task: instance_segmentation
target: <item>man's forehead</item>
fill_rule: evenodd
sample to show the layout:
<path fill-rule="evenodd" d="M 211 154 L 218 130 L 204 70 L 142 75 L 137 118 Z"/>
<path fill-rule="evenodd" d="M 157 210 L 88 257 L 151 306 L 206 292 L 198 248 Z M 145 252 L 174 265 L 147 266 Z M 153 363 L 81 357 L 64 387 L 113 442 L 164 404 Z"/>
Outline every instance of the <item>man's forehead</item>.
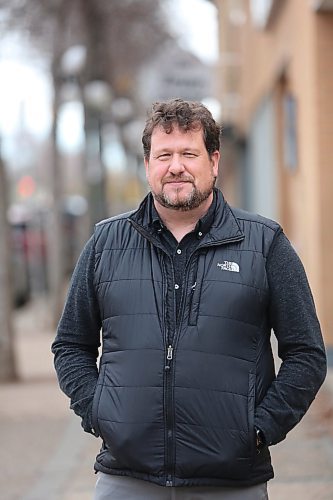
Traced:
<path fill-rule="evenodd" d="M 176 124 L 168 128 L 163 127 L 162 125 L 158 125 L 154 128 L 151 136 L 152 140 L 155 138 L 158 140 L 168 139 L 172 134 L 174 138 L 174 134 L 190 139 L 195 139 L 200 137 L 203 138 L 203 130 L 201 126 L 195 127 L 196 128 L 191 128 L 187 130 L 182 128 Z"/>

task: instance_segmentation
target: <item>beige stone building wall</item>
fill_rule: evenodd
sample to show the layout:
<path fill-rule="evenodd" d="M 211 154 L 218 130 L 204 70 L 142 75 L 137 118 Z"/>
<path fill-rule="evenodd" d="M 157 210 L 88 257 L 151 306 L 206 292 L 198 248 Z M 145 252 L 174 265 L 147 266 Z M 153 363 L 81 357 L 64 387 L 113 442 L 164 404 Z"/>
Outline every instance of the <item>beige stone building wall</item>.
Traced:
<path fill-rule="evenodd" d="M 333 344 L 333 266 L 332 262 L 333 254 L 333 12 L 329 15 L 319 15 L 316 20 L 315 27 L 316 53 L 316 97 L 315 106 L 317 110 L 316 123 L 317 163 L 319 174 L 319 225 L 321 252 L 320 272 L 321 292 L 321 309 L 325 334 L 327 339 Z"/>
<path fill-rule="evenodd" d="M 279 219 L 287 234 L 299 253 L 305 266 L 313 291 L 326 342 L 333 347 L 333 266 L 331 262 L 333 251 L 333 29 L 333 12 L 318 12 L 313 9 L 311 0 L 276 0 L 268 22 L 264 29 L 255 28 L 250 12 L 250 0 L 216 0 L 220 21 L 220 46 L 221 56 L 218 74 L 223 115 L 222 120 L 234 125 L 247 138 L 252 117 L 259 105 L 266 96 L 273 98 L 275 111 L 278 176 L 278 207 Z M 289 93 L 295 98 L 297 107 L 297 167 L 293 170 L 286 168 L 284 157 L 284 114 L 283 99 Z"/>

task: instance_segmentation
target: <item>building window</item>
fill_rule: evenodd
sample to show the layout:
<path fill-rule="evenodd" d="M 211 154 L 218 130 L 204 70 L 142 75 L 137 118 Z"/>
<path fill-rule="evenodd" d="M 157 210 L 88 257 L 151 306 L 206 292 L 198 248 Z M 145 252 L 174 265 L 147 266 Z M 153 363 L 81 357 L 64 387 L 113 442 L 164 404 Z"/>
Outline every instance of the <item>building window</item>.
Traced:
<path fill-rule="evenodd" d="M 250 0 L 250 9 L 252 20 L 255 26 L 260 29 L 264 29 L 267 26 L 269 18 L 271 14 L 274 2 L 274 0 Z"/>

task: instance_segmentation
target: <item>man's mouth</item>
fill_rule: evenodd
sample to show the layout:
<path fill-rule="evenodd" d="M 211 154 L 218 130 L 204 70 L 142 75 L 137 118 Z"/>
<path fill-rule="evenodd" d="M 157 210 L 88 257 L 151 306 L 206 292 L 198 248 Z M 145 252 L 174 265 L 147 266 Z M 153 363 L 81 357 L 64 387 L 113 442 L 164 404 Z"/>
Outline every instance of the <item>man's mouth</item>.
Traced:
<path fill-rule="evenodd" d="M 168 180 L 163 182 L 163 184 L 180 184 L 187 183 L 191 183 L 193 182 L 187 179 L 179 179 L 177 180 Z"/>

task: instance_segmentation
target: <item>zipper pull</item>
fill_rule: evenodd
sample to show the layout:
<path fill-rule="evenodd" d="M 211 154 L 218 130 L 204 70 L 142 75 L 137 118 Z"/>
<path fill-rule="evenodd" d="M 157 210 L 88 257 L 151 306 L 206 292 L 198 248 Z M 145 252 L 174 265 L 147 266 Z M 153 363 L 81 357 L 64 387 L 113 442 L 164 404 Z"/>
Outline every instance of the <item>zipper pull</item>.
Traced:
<path fill-rule="evenodd" d="M 167 363 L 165 367 L 165 371 L 169 371 L 170 369 L 170 364 L 173 357 L 173 347 L 170 345 L 169 344 L 167 351 Z"/>
<path fill-rule="evenodd" d="M 171 475 L 168 475 L 166 482 L 166 486 L 168 487 L 172 487 L 173 486 L 172 477 Z"/>

